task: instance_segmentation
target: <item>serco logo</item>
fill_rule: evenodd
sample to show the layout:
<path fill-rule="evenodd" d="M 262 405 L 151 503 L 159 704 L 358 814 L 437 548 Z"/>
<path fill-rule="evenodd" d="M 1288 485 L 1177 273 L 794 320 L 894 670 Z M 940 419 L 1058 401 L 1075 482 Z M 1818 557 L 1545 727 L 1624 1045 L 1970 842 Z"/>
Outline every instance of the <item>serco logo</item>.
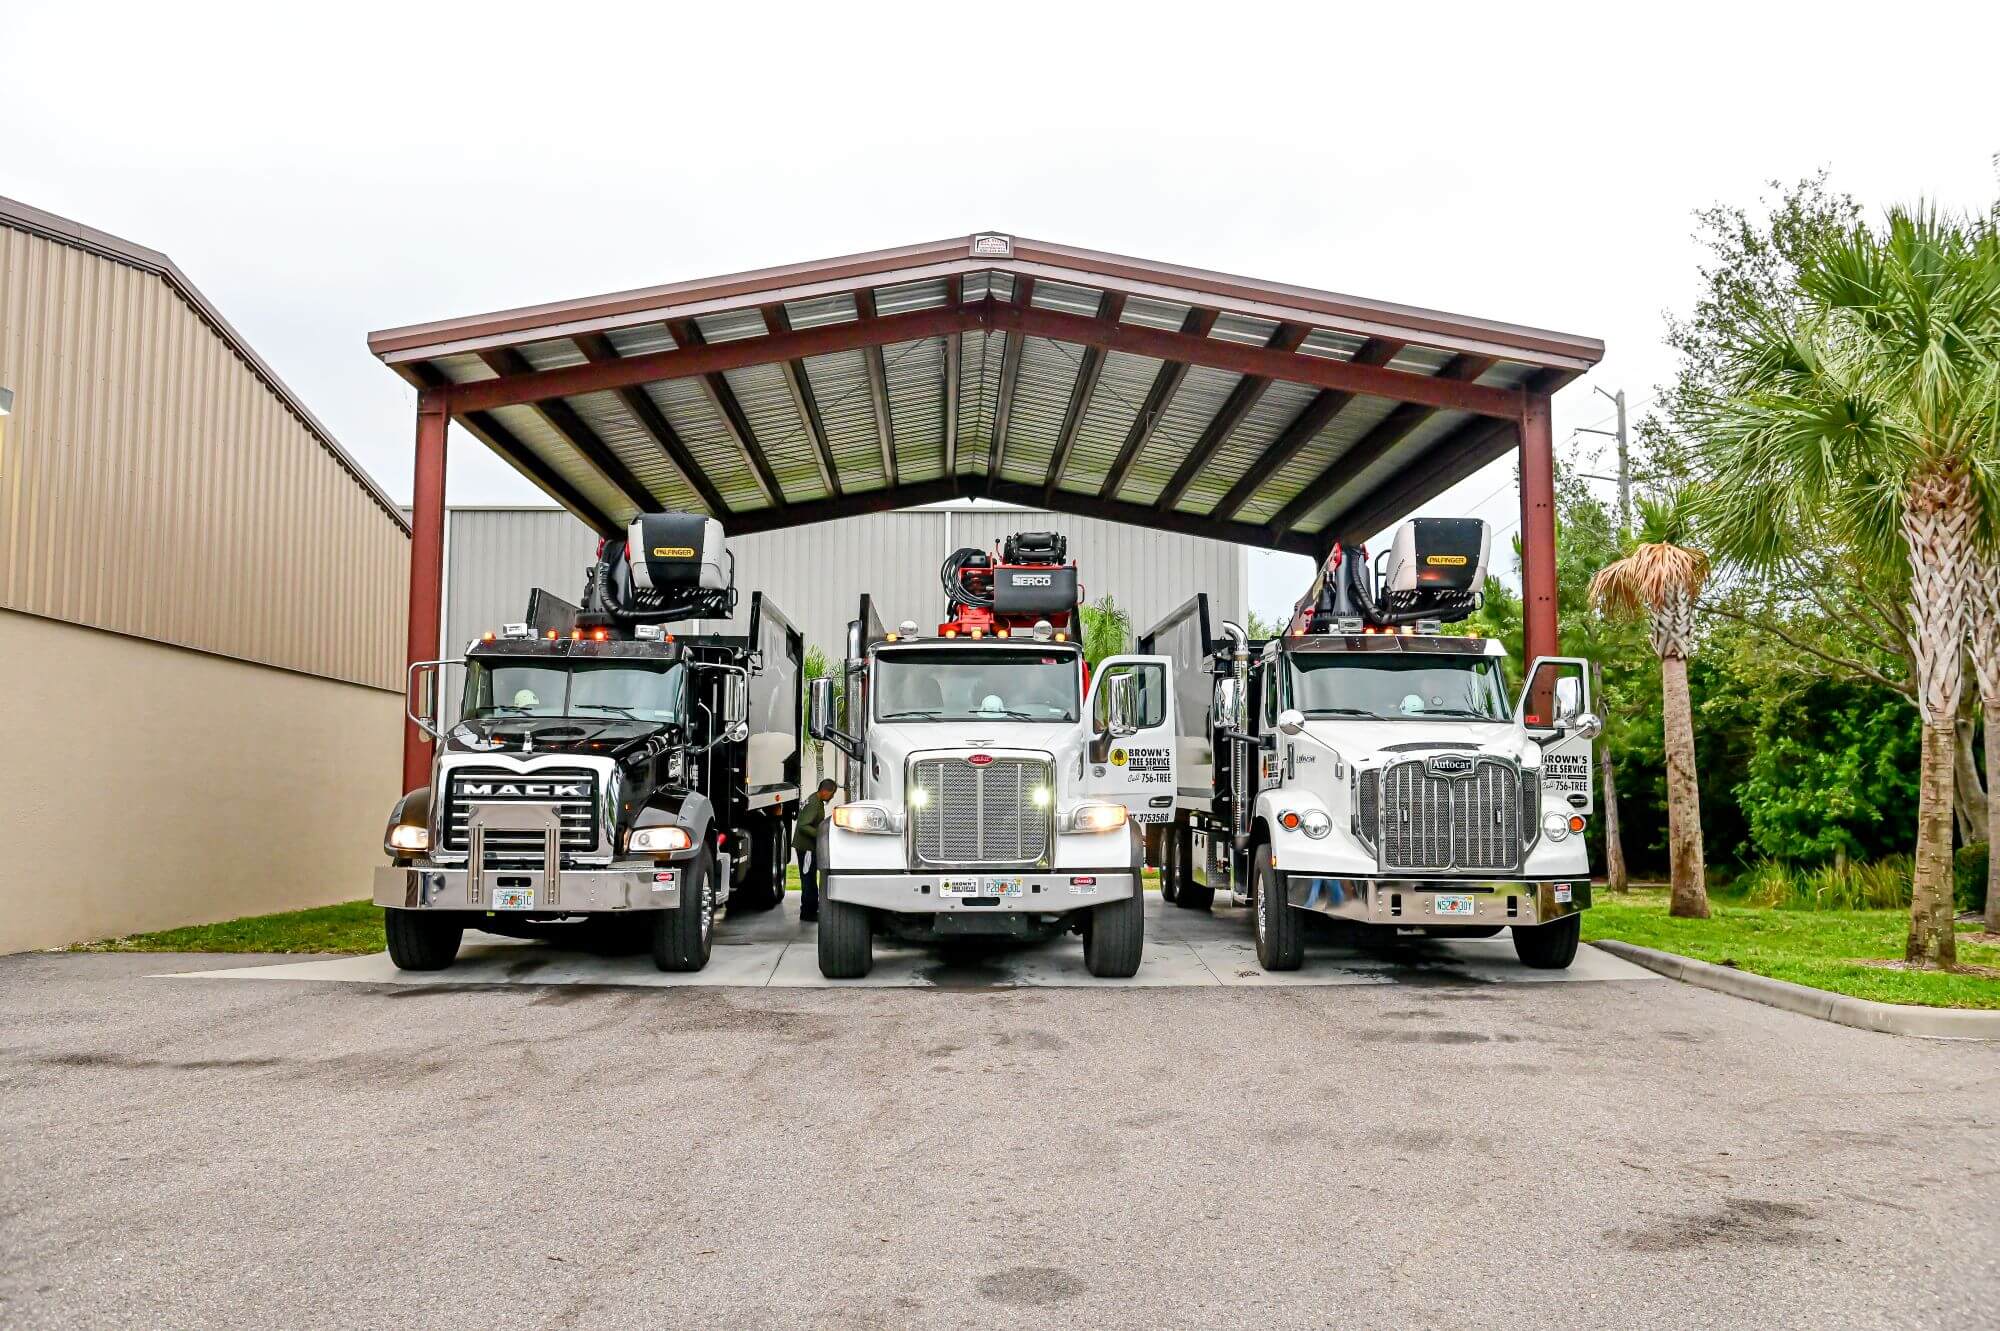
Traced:
<path fill-rule="evenodd" d="M 1013 580 L 1017 586 L 1026 586 L 1045 587 L 1052 586 L 1052 574 L 1015 574 Z"/>
<path fill-rule="evenodd" d="M 502 798 L 565 799 L 588 798 L 588 783 L 567 781 L 517 782 L 477 781 L 458 783 L 458 793 L 465 798 Z"/>

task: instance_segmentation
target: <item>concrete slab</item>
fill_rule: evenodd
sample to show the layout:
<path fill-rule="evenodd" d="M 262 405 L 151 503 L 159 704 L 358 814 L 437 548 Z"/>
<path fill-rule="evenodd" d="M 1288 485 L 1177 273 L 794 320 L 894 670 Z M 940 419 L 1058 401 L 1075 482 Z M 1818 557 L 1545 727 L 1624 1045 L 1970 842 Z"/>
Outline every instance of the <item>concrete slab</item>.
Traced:
<path fill-rule="evenodd" d="M 483 934 L 468 934 L 457 963 L 446 972 L 413 973 L 396 970 L 385 954 L 167 973 L 163 978 L 244 979 L 429 986 L 535 985 L 794 988 L 1291 987 L 1358 985 L 1464 985 L 1660 979 L 1654 972 L 1587 947 L 1567 972 L 1531 971 L 1517 964 L 1509 939 L 1442 941 L 1371 951 L 1323 938 L 1309 942 L 1305 967 L 1293 973 L 1267 973 L 1257 964 L 1246 912 L 1225 907 L 1210 913 L 1182 911 L 1148 897 L 1148 944 L 1139 974 L 1127 980 L 1102 980 L 1087 973 L 1079 940 L 1071 935 L 1038 945 L 972 942 L 936 949 L 878 943 L 874 968 L 862 981 L 827 981 L 818 972 L 813 926 L 776 912 L 720 923 L 710 965 L 694 974 L 662 974 L 647 956 L 607 957 Z"/>

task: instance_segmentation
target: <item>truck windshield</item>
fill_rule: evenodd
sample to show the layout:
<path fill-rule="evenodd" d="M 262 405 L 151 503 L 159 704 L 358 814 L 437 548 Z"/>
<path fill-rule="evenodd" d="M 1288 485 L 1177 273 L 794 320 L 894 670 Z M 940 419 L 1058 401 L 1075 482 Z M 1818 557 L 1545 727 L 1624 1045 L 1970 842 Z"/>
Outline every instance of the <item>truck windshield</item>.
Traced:
<path fill-rule="evenodd" d="M 879 721 L 922 721 L 1009 720 L 1076 722 L 1080 713 L 1078 656 L 1073 652 L 1025 650 L 982 651 L 973 647 L 932 650 L 904 650 L 878 655 L 874 670 L 875 719 Z"/>
<path fill-rule="evenodd" d="M 468 663 L 463 718 L 556 717 L 623 718 L 657 725 L 681 720 L 683 666 L 679 664 L 649 665 L 626 661 L 582 662 L 475 660 Z"/>
<path fill-rule="evenodd" d="M 1489 658 L 1367 653 L 1291 653 L 1291 705 L 1311 717 L 1369 717 L 1385 719 L 1464 719 L 1506 721 L 1511 713 L 1498 660 Z"/>

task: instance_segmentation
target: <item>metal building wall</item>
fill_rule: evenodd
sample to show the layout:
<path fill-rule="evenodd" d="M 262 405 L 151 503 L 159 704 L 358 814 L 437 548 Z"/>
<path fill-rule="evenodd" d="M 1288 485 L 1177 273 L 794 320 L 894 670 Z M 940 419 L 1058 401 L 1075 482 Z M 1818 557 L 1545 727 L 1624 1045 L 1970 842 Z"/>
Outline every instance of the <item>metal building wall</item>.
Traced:
<path fill-rule="evenodd" d="M 762 590 L 803 632 L 808 643 L 837 656 L 862 590 L 873 594 L 887 623 L 910 619 L 932 629 L 944 605 L 937 570 L 948 550 L 967 544 L 987 548 L 1009 532 L 1052 529 L 1066 534 L 1089 600 L 1108 595 L 1129 612 L 1136 634 L 1198 591 L 1209 592 L 1216 616 L 1241 619 L 1246 602 L 1247 554 L 1241 546 L 1045 512 L 957 506 L 869 515 L 735 539 L 740 632 L 750 590 Z M 541 585 L 571 601 L 581 592 L 583 569 L 594 554 L 595 536 L 561 509 L 452 509 L 447 536 L 446 652 L 453 655 L 478 634 L 522 617 L 529 587 Z"/>
<path fill-rule="evenodd" d="M 163 256 L 7 201 L 0 201 L 0 382 L 16 392 L 0 462 L 0 607 L 400 693 L 408 537 L 398 514 Z"/>

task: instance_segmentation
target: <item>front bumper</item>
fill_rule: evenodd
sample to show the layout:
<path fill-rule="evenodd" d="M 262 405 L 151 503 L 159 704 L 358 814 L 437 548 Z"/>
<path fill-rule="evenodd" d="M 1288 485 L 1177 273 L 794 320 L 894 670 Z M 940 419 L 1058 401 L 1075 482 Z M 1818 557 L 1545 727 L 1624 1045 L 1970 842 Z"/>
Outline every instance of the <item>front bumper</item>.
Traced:
<path fill-rule="evenodd" d="M 391 908 L 460 911 L 555 912 L 564 914 L 677 908 L 680 903 L 683 866 L 647 860 L 586 869 L 574 868 L 551 874 L 542 869 L 487 869 L 476 891 L 469 891 L 469 872 L 465 867 L 383 866 L 375 870 L 373 900 L 378 905 Z"/>
<path fill-rule="evenodd" d="M 1287 874 L 1287 898 L 1292 905 L 1355 922 L 1401 926 L 1528 926 L 1555 921 L 1590 907 L 1592 886 L 1587 877 L 1542 880 L 1474 881 L 1439 879 L 1373 879 Z M 1440 914 L 1436 905 L 1440 897 L 1472 901 L 1473 914 Z"/>
<path fill-rule="evenodd" d="M 967 871 L 941 873 L 935 870 L 867 871 L 825 871 L 823 889 L 829 900 L 903 914 L 957 914 L 989 916 L 1010 913 L 1047 914 L 1065 913 L 1132 896 L 1140 887 L 1140 878 L 1129 865 L 1113 869 L 1067 869 L 1055 872 Z M 1007 894 L 972 898 L 944 894 L 946 879 L 1004 880 L 1011 890 Z"/>

